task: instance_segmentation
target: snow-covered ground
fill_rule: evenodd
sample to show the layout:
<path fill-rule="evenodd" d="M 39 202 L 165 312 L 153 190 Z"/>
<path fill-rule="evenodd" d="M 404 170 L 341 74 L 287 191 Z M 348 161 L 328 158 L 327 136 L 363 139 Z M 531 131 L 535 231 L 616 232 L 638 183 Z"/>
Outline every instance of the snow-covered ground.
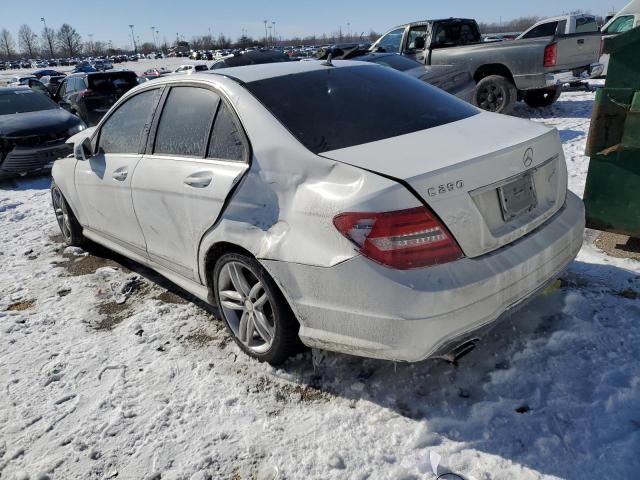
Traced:
<path fill-rule="evenodd" d="M 49 178 L 31 178 L 0 186 L 0 471 L 1 479 L 353 479 L 434 479 L 433 464 L 439 458 L 439 472 L 454 471 L 469 479 L 629 479 L 640 476 L 640 262 L 610 258 L 593 246 L 591 232 L 579 257 L 562 277 L 562 288 L 537 298 L 514 317 L 499 325 L 457 368 L 440 361 L 400 364 L 313 351 L 276 368 L 250 360 L 230 340 L 214 313 L 153 273 L 96 247 L 87 252 L 63 248 L 50 204 Z M 536 111 L 519 104 L 515 114 L 558 127 L 564 144 L 572 190 L 582 195 L 589 160 L 583 156 L 594 93 L 565 93 L 553 108 Z"/>

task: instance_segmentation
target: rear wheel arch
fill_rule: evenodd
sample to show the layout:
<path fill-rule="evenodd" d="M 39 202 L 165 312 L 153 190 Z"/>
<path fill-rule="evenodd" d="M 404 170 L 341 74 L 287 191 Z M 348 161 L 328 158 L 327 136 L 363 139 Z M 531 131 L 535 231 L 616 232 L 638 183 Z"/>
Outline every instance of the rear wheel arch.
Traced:
<path fill-rule="evenodd" d="M 477 83 L 484 78 L 489 76 L 496 75 L 504 77 L 510 81 L 515 84 L 514 78 L 512 73 L 508 67 L 503 64 L 487 64 L 479 67 L 475 72 L 473 77 L 475 82 Z"/>
<path fill-rule="evenodd" d="M 208 249 L 204 259 L 204 275 L 210 303 L 215 305 L 216 300 L 215 295 L 215 280 L 213 277 L 215 266 L 219 259 L 224 255 L 228 253 L 237 253 L 259 261 L 255 255 L 245 248 L 237 244 L 229 242 L 222 241 L 214 244 Z M 286 291 L 279 282 L 263 264 L 263 267 L 272 280 L 276 284 L 299 324 L 299 318 Z"/>

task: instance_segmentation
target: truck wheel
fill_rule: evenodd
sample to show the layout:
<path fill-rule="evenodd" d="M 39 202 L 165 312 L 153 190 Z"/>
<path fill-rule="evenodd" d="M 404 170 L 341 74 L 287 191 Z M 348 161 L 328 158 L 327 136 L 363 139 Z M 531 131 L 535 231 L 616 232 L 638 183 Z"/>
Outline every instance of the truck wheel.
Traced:
<path fill-rule="evenodd" d="M 508 79 L 502 76 L 496 75 L 492 75 L 483 78 L 476 84 L 475 98 L 475 102 L 478 107 L 484 110 L 497 113 L 508 114 L 512 112 L 517 100 L 517 90 L 514 84 Z"/>
<path fill-rule="evenodd" d="M 560 96 L 562 92 L 562 86 L 557 86 L 548 88 L 535 90 L 531 90 L 524 92 L 523 99 L 530 107 L 536 108 L 547 107 L 553 104 Z"/>

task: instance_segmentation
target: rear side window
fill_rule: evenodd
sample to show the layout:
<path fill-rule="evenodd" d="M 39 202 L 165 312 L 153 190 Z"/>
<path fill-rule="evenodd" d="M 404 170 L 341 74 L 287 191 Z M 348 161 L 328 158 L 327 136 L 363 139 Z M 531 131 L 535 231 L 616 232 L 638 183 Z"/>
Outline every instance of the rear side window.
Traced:
<path fill-rule="evenodd" d="M 141 141 L 147 127 L 148 127 L 153 109 L 160 95 L 160 89 L 146 91 L 132 97 L 120 106 L 106 121 L 101 129 L 99 143 L 100 148 L 107 154 L 125 153 L 134 154 L 139 152 Z"/>
<path fill-rule="evenodd" d="M 174 87 L 170 92 L 163 109 L 156 136 L 154 153 L 159 154 L 189 156 L 204 157 L 210 130 L 220 98 L 213 92 L 204 88 L 190 87 Z"/>
<path fill-rule="evenodd" d="M 315 154 L 389 138 L 436 127 L 470 117 L 479 113 L 478 109 L 419 80 L 391 69 L 373 65 L 329 68 L 298 74 L 281 76 L 247 83 L 245 87 L 305 146 Z"/>
<path fill-rule="evenodd" d="M 221 103 L 219 111 L 216 118 L 211 137 L 208 153 L 207 157 L 236 161 L 245 161 L 245 147 L 243 141 L 243 135 L 232 113 L 224 103 Z"/>
<path fill-rule="evenodd" d="M 599 31 L 599 29 L 595 17 L 580 17 L 576 19 L 576 33 L 591 33 Z"/>
<path fill-rule="evenodd" d="M 526 39 L 531 38 L 537 38 L 555 36 L 558 26 L 558 21 L 553 21 L 555 22 L 550 22 L 539 25 L 531 30 L 522 37 Z"/>

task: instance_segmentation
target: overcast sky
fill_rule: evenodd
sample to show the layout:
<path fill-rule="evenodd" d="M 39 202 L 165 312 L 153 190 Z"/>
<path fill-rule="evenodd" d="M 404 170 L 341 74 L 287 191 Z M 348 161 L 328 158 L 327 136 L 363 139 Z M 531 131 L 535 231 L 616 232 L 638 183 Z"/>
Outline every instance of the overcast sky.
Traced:
<path fill-rule="evenodd" d="M 367 33 L 372 29 L 381 32 L 394 25 L 425 18 L 464 17 L 490 22 L 525 16 L 552 16 L 575 10 L 581 10 L 603 15 L 623 7 L 629 0 L 457 0 L 453 1 L 413 0 L 396 1 L 382 0 L 321 1 L 289 0 L 233 0 L 229 1 L 205 0 L 96 0 L 92 1 L 50 0 L 30 0 L 25 3 L 14 0 L 0 0 L 0 28 L 7 28 L 16 35 L 20 24 L 27 23 L 38 32 L 42 29 L 41 17 L 45 17 L 48 26 L 55 28 L 66 22 L 75 27 L 86 41 L 91 33 L 94 40 L 113 41 L 113 45 L 122 46 L 130 42 L 129 24 L 135 24 L 134 31 L 141 42 L 151 41 L 151 25 L 160 29 L 160 40 L 174 41 L 178 32 L 188 40 L 193 36 L 208 34 L 209 28 L 216 37 L 221 33 L 236 39 L 245 28 L 249 36 L 264 37 L 264 20 L 275 21 L 278 36 L 291 37 L 336 32 L 340 26 L 344 32 Z"/>

